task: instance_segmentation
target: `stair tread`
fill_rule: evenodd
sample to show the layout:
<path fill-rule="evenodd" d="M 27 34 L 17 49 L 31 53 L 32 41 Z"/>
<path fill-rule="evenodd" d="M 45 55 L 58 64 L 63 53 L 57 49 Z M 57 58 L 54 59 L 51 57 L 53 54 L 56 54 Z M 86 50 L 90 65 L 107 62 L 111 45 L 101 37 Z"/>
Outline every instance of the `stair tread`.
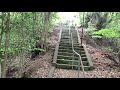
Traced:
<path fill-rule="evenodd" d="M 61 44 L 59 47 L 64 49 L 65 48 L 73 49 L 71 48 L 72 46 L 65 45 L 65 47 L 61 47 Z M 73 47 L 75 48 L 79 48 L 78 46 Z M 80 48 L 80 49 L 84 49 L 82 48 Z"/>
<path fill-rule="evenodd" d="M 77 44 L 79 45 L 79 43 L 74 43 L 74 45 Z M 61 44 L 65 44 L 67 43 L 62 43 L 61 41 Z"/>
<path fill-rule="evenodd" d="M 58 59 L 65 58 L 73 58 L 73 56 L 68 56 L 58 55 L 57 57 Z M 74 56 L 74 59 L 79 59 L 79 56 Z M 81 57 L 81 59 L 87 59 L 87 57 Z"/>
<path fill-rule="evenodd" d="M 73 62 L 71 61 L 76 62 L 80 62 L 78 60 L 74 60 L 62 59 L 57 59 L 58 61 L 62 60 L 60 61 L 68 61 Z M 82 61 L 84 64 L 85 62 L 88 63 L 88 61 Z"/>
<path fill-rule="evenodd" d="M 59 49 L 59 51 L 71 51 L 72 52 L 74 50 L 68 49 Z M 76 50 L 74 51 L 85 52 L 84 50 L 83 50 Z"/>
<path fill-rule="evenodd" d="M 72 54 L 74 53 L 62 52 L 58 52 L 58 54 Z M 80 54 L 83 55 L 87 55 L 85 54 Z M 74 55 L 76 55 L 75 53 Z"/>
<path fill-rule="evenodd" d="M 67 54 L 69 56 L 70 55 L 74 55 L 72 54 L 77 55 L 75 53 L 63 52 L 58 52 L 58 55 Z M 82 56 L 87 55 L 85 54 L 79 54 Z"/>
<path fill-rule="evenodd" d="M 67 55 L 57 55 L 62 57 L 73 57 L 73 56 L 67 56 Z M 81 57 L 81 58 L 87 58 L 87 57 Z M 75 56 L 74 56 L 75 57 Z"/>
<path fill-rule="evenodd" d="M 69 66 L 74 66 L 78 67 L 78 65 L 74 65 L 66 64 L 60 64 L 56 63 L 56 65 L 60 65 Z M 85 67 L 92 67 L 90 66 L 82 66 Z M 81 66 L 80 65 L 80 67 L 81 67 Z"/>
<path fill-rule="evenodd" d="M 72 44 L 70 43 L 60 43 L 59 46 L 70 47 L 72 47 Z M 77 45 L 74 45 L 74 48 L 77 47 L 79 48 L 81 46 Z"/>

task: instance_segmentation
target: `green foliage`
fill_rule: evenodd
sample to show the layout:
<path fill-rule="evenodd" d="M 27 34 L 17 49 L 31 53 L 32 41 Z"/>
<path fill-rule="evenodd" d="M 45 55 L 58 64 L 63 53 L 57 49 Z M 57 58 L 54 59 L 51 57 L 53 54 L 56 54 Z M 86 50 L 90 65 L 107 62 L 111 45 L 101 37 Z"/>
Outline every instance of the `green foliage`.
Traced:
<path fill-rule="evenodd" d="M 111 22 L 113 17 L 112 18 L 113 13 L 111 16 L 111 13 L 105 12 L 88 12 L 90 13 L 86 13 L 85 18 L 85 26 L 88 27 L 89 25 L 88 24 L 89 22 L 92 23 L 97 30 L 103 29 Z"/>
<path fill-rule="evenodd" d="M 95 13 L 96 12 L 89 12 L 91 13 L 86 13 L 85 21 L 86 20 L 87 20 L 86 23 L 88 24 L 88 28 L 86 30 L 88 34 L 94 38 L 100 38 L 104 37 L 113 38 L 119 38 L 120 36 L 120 13 L 118 12 L 106 12 L 108 13 L 103 12 L 99 12 Z M 102 29 L 96 30 L 97 29 L 96 26 L 97 25 L 98 25 L 97 27 L 100 27 L 100 25 L 105 25 L 105 28 L 100 28 Z M 91 18 L 91 23 L 90 21 Z"/>
<path fill-rule="evenodd" d="M 40 41 L 39 42 L 44 38 L 44 29 L 45 25 L 44 20 L 44 12 L 11 12 L 10 23 L 11 28 L 10 37 L 9 47 L 8 50 L 8 54 L 11 55 L 11 56 L 16 54 L 16 55 L 22 51 L 23 50 L 25 50 L 25 52 L 30 52 L 32 50 L 36 50 L 36 49 L 41 51 L 45 51 L 42 49 L 38 48 L 34 48 L 36 43 L 36 42 Z M 49 21 L 48 29 L 48 33 L 51 33 L 52 32 L 52 28 L 55 24 L 56 19 L 58 19 L 57 13 L 55 12 L 51 12 L 51 15 Z M 3 58 L 4 56 L 4 51 L 5 47 L 4 49 L 5 41 L 5 35 L 3 35 L 3 38 L 1 43 L 0 58 Z M 1 23 L 1 17 L 0 19 L 0 25 Z M 22 29 L 23 31 L 25 33 L 22 33 Z M 5 19 L 6 21 L 6 17 L 4 17 Z M 1 29 L 0 27 L 0 31 L 1 33 Z M 24 38 L 24 42 L 23 44 L 23 40 Z"/>
<path fill-rule="evenodd" d="M 43 52 L 46 50 L 39 48 L 34 48 L 32 49 L 28 49 L 31 51 L 37 50 Z"/>
<path fill-rule="evenodd" d="M 98 35 L 94 34 L 96 35 L 92 35 L 92 38 L 101 38 L 103 37 Z"/>
<path fill-rule="evenodd" d="M 103 35 L 99 38 L 102 38 L 102 36 L 109 37 L 114 37 L 112 38 L 116 37 L 114 38 L 119 37 L 120 37 L 120 35 L 116 29 L 112 28 L 108 29 L 102 29 L 98 31 L 91 33 L 94 35 L 98 34 L 96 35 Z"/>

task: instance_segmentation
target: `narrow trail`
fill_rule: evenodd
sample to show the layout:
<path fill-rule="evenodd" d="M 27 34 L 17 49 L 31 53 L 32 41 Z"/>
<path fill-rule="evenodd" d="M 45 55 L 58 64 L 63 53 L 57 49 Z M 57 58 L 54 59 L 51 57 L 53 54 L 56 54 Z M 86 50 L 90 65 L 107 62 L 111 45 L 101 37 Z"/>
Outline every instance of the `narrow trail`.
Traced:
<path fill-rule="evenodd" d="M 120 76 L 120 72 L 118 66 L 115 66 L 113 61 L 105 57 L 104 52 L 103 52 L 100 50 L 96 49 L 96 48 L 89 45 L 86 45 L 87 48 L 89 53 L 90 53 L 95 69 L 91 71 L 85 71 L 86 78 L 96 78 L 96 74 L 99 79 L 99 77 L 102 78 L 119 78 Z M 48 73 L 53 59 L 54 50 L 52 49 L 50 49 L 46 54 L 42 56 L 38 56 L 35 60 L 36 61 L 30 61 L 27 65 L 27 70 L 26 68 L 28 76 L 26 77 L 37 78 L 47 78 Z M 77 70 L 73 70 L 59 69 L 55 69 L 55 71 L 53 75 L 53 78 L 76 78 L 77 76 L 78 71 Z M 54 34 L 49 38 L 50 46 L 51 47 L 55 47 L 56 44 L 58 40 L 59 33 L 60 32 L 56 30 L 52 33 Z M 82 73 L 80 70 L 80 76 L 82 79 L 83 75 L 82 77 Z M 84 43 L 85 45 L 85 41 L 83 41 Z"/>

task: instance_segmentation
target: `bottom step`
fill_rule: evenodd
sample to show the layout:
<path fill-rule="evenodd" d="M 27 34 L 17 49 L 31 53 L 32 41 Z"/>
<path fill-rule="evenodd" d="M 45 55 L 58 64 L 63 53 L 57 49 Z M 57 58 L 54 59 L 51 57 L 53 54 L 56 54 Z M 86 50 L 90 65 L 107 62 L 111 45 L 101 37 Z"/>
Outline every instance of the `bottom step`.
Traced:
<path fill-rule="evenodd" d="M 77 65 L 73 65 L 72 67 L 72 65 L 64 64 L 56 64 L 56 68 L 67 69 L 71 69 L 78 70 L 78 66 Z M 93 67 L 89 66 L 84 66 L 84 70 L 86 71 L 93 70 Z M 82 70 L 81 66 L 80 65 L 80 70 Z"/>

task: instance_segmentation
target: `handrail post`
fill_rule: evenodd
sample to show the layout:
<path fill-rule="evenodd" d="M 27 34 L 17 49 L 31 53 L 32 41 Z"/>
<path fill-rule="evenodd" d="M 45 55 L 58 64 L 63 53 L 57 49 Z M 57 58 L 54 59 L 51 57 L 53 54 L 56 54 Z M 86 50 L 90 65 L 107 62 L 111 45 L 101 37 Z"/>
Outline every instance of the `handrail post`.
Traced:
<path fill-rule="evenodd" d="M 69 37 L 70 35 L 70 23 L 69 25 Z"/>
<path fill-rule="evenodd" d="M 82 47 L 83 38 L 83 34 L 84 22 L 84 11 L 83 14 L 83 22 L 81 35 L 81 45 Z"/>
<path fill-rule="evenodd" d="M 70 23 L 69 25 L 69 44 L 70 42 Z"/>

